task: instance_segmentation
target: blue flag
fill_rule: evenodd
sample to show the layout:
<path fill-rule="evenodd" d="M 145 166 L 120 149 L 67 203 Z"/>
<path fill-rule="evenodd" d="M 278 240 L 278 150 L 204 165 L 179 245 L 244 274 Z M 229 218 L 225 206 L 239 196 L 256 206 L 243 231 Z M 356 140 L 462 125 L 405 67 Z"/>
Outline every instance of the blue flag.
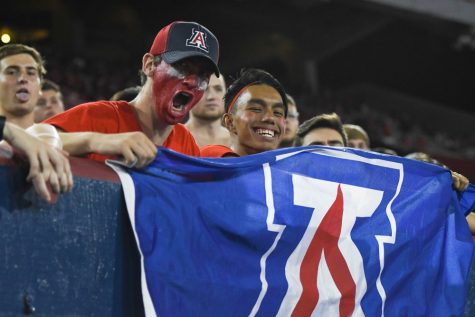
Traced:
<path fill-rule="evenodd" d="M 310 147 L 278 150 L 240 158 L 206 159 L 188 157 L 165 149 L 160 150 L 155 161 L 145 170 L 118 170 L 123 185 L 128 211 L 142 257 L 142 287 L 146 316 L 446 316 L 463 316 L 467 286 L 467 279 L 473 251 L 472 239 L 456 192 L 452 189 L 450 172 L 437 166 L 403 158 L 343 148 Z M 473 202 L 464 202 L 464 206 L 473 206 Z"/>

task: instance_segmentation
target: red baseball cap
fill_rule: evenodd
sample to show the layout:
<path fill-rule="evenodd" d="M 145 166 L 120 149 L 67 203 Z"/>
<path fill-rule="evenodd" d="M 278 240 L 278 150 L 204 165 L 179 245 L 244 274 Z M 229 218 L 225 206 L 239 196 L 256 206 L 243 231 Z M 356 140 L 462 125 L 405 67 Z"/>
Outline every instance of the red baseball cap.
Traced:
<path fill-rule="evenodd" d="M 219 77 L 219 69 L 217 65 L 219 58 L 219 43 L 214 34 L 210 32 L 207 28 L 195 22 L 176 21 L 171 23 L 160 30 L 156 36 L 149 52 L 154 55 L 161 55 L 164 61 L 170 64 L 189 57 L 198 56 L 208 59 L 212 64 L 214 72 Z"/>

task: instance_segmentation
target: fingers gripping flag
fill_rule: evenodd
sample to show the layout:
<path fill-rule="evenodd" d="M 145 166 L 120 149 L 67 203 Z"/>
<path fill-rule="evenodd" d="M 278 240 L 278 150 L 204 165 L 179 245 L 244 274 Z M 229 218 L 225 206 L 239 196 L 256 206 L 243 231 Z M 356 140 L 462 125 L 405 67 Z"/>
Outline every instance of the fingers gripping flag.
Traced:
<path fill-rule="evenodd" d="M 452 189 L 449 171 L 429 164 L 357 150 L 312 147 L 280 150 L 240 158 L 214 159 L 191 158 L 165 149 L 160 150 L 155 161 L 145 170 L 123 169 L 116 167 L 122 182 L 129 215 L 142 258 L 142 291 L 147 316 L 427 316 L 463 315 L 467 277 L 473 249 L 471 239 L 457 195 Z"/>

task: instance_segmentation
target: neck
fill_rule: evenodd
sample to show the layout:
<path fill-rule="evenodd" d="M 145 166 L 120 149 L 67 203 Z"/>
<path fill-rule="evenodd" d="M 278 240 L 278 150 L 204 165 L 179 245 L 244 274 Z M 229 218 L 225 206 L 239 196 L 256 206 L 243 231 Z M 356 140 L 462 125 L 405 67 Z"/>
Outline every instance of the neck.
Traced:
<path fill-rule="evenodd" d="M 2 113 L 0 110 L 0 115 L 4 115 L 8 121 L 9 122 L 14 124 L 24 129 L 28 128 L 34 124 L 34 117 L 33 112 L 26 114 L 28 115 L 19 116 L 15 116 L 11 114 L 7 113 Z"/>
<path fill-rule="evenodd" d="M 192 134 L 195 140 L 200 147 L 211 144 L 219 144 L 227 146 L 231 145 L 230 144 L 230 136 L 229 132 L 226 128 L 221 125 L 221 120 L 217 119 L 212 121 L 208 121 L 191 116 L 187 123 L 185 125 Z"/>
<path fill-rule="evenodd" d="M 254 149 L 244 146 L 241 144 L 239 142 L 237 138 L 238 137 L 232 137 L 231 145 L 230 148 L 236 153 L 240 156 L 245 156 L 253 154 L 260 153 Z"/>
<path fill-rule="evenodd" d="M 156 145 L 162 145 L 168 137 L 174 126 L 167 123 L 163 122 L 161 118 L 158 118 L 154 109 L 153 102 L 153 97 L 145 93 L 143 88 L 142 90 L 136 98 L 129 103 L 134 107 L 139 124 L 142 129 L 143 133 Z"/>
<path fill-rule="evenodd" d="M 217 134 L 223 128 L 221 124 L 221 120 L 220 118 L 213 120 L 202 119 L 194 116 L 190 114 L 190 117 L 187 123 L 185 124 L 188 129 L 193 130 L 199 130 L 204 132 L 205 131 L 211 135 Z"/>

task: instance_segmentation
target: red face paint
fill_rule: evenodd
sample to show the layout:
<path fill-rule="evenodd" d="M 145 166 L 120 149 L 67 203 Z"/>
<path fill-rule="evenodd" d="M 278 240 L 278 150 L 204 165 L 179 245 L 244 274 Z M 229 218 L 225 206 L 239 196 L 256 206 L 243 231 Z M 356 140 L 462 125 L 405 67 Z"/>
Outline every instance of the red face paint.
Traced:
<path fill-rule="evenodd" d="M 189 72 L 185 73 L 178 70 L 174 66 L 161 61 L 155 69 L 153 76 L 153 93 L 155 105 L 155 109 L 157 116 L 165 122 L 171 125 L 181 122 L 186 116 L 191 109 L 202 97 L 207 85 L 207 80 L 204 85 L 203 82 L 195 72 Z"/>

